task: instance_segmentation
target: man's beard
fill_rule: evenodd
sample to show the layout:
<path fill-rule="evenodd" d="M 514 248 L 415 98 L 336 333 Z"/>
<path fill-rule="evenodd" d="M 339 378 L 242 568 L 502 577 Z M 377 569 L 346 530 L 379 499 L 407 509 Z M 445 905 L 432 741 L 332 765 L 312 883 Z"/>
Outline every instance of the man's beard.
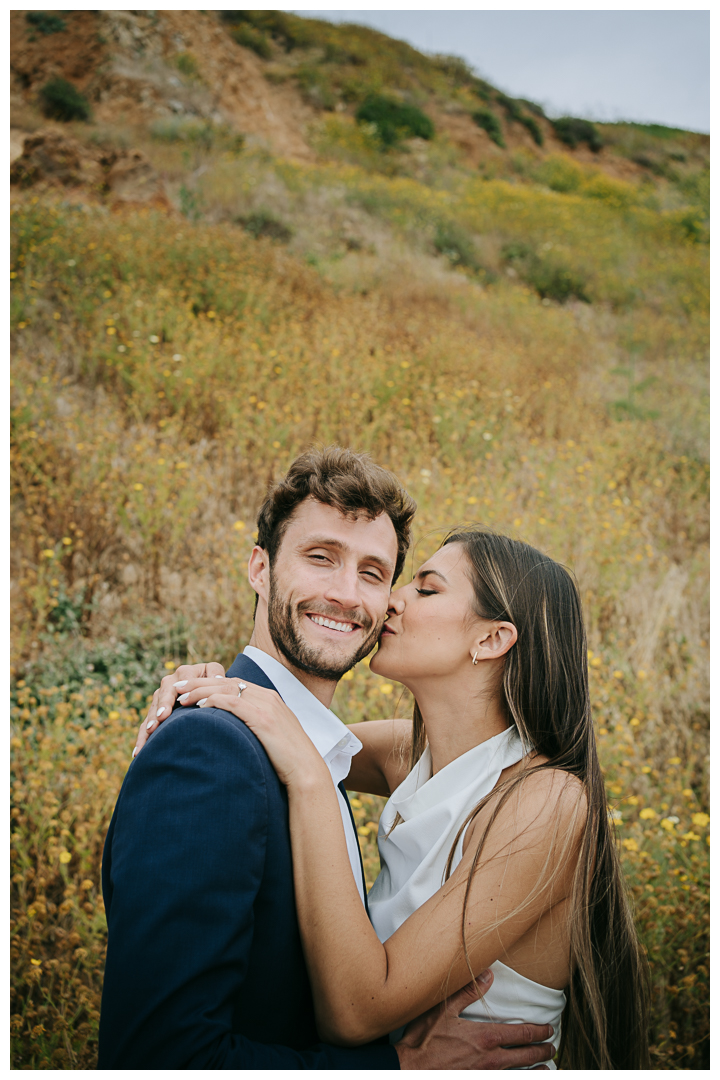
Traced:
<path fill-rule="evenodd" d="M 300 603 L 294 610 L 292 601 L 280 595 L 275 578 L 271 570 L 268 609 L 268 627 L 273 642 L 280 653 L 295 667 L 309 675 L 330 681 L 337 681 L 371 651 L 378 639 L 384 622 L 380 621 L 369 632 L 362 643 L 353 655 L 345 659 L 338 658 L 331 662 L 325 655 L 321 647 L 311 647 L 300 634 L 298 624 L 308 610 L 337 621 L 338 611 L 321 612 L 317 606 L 306 602 Z M 346 617 L 346 621 L 359 623 L 364 629 L 370 624 L 366 614 L 354 611 Z"/>

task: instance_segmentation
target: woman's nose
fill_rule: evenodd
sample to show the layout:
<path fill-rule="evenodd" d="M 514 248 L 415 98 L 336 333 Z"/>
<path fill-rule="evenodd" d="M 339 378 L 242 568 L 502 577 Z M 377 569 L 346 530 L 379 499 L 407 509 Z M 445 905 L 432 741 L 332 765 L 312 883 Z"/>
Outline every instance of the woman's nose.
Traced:
<path fill-rule="evenodd" d="M 402 589 L 399 589 L 391 593 L 388 604 L 388 614 L 397 614 L 399 615 L 403 613 L 406 605 L 404 597 L 402 595 Z"/>

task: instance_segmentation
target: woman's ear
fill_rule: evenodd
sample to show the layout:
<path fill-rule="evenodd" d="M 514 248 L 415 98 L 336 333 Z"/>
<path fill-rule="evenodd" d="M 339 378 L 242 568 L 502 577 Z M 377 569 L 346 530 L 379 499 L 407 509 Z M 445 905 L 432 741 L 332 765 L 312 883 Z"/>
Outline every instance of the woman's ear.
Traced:
<path fill-rule="evenodd" d="M 516 627 L 511 622 L 491 622 L 486 625 L 480 637 L 476 638 L 472 648 L 472 655 L 473 663 L 478 663 L 482 660 L 495 660 L 506 654 L 515 643 L 518 636 Z"/>
<path fill-rule="evenodd" d="M 248 579 L 251 586 L 258 596 L 267 602 L 269 593 L 269 559 L 266 551 L 257 545 L 255 545 L 251 553 L 248 565 Z"/>

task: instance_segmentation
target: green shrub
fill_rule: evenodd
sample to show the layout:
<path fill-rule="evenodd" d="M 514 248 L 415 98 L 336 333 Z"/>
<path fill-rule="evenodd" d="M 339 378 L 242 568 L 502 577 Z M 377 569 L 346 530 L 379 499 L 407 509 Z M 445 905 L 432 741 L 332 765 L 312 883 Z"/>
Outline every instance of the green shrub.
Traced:
<path fill-rule="evenodd" d="M 175 59 L 175 63 L 178 70 L 184 75 L 190 78 L 198 78 L 198 71 L 197 62 L 192 53 L 186 52 L 180 52 Z"/>
<path fill-rule="evenodd" d="M 537 103 L 527 99 L 518 99 L 521 104 L 531 113 L 537 117 L 541 118 L 545 118 L 545 113 L 543 108 Z"/>
<path fill-rule="evenodd" d="M 77 89 L 73 84 L 62 78 L 56 77 L 45 84 L 40 91 L 40 99 L 43 112 L 47 117 L 66 122 L 74 120 L 88 120 L 90 116 L 90 106 L 88 101 Z"/>
<path fill-rule="evenodd" d="M 40 11 L 31 11 L 25 14 L 27 23 L 42 34 L 49 35 L 64 31 L 67 25 L 63 19 L 52 13 Z"/>
<path fill-rule="evenodd" d="M 590 303 L 585 279 L 576 271 L 553 260 L 544 258 L 522 241 L 514 241 L 504 245 L 501 252 L 502 259 L 511 266 L 515 273 L 536 291 L 541 298 L 563 303 L 573 298 Z"/>
<path fill-rule="evenodd" d="M 235 222 L 240 225 L 251 235 L 256 239 L 263 237 L 287 243 L 292 237 L 292 230 L 269 213 L 265 211 L 259 211 L 246 216 L 236 217 Z"/>
<path fill-rule="evenodd" d="M 564 303 L 573 298 L 586 303 L 591 302 L 586 290 L 586 282 L 577 272 L 565 266 L 549 263 L 542 260 L 538 260 L 531 263 L 525 276 L 526 282 L 533 287 L 541 298 L 553 300 L 559 303 Z"/>
<path fill-rule="evenodd" d="M 472 87 L 473 92 L 480 98 L 487 103 L 490 103 L 491 99 L 491 87 L 482 80 L 476 78 L 473 82 Z"/>
<path fill-rule="evenodd" d="M 495 96 L 496 101 L 505 111 L 509 119 L 512 121 L 520 122 L 523 115 L 522 111 L 518 102 L 504 94 L 498 91 Z"/>
<path fill-rule="evenodd" d="M 604 144 L 601 136 L 594 124 L 589 121 L 577 118 L 567 117 L 562 117 L 557 120 L 552 121 L 556 136 L 574 150 L 580 142 L 586 142 L 592 151 L 598 153 Z"/>
<path fill-rule="evenodd" d="M 538 146 L 542 146 L 544 142 L 544 139 L 542 131 L 536 120 L 532 117 L 527 115 L 523 115 L 519 117 L 519 122 L 524 125 L 531 135 L 534 141 Z"/>
<path fill-rule="evenodd" d="M 310 104 L 329 111 L 335 107 L 336 97 L 326 71 L 313 64 L 303 64 L 297 68 L 296 73 L 297 82 L 303 94 Z"/>
<path fill-rule="evenodd" d="M 473 113 L 472 117 L 475 122 L 480 128 L 484 129 L 492 141 L 502 148 L 504 148 L 505 144 L 499 119 L 495 113 L 488 109 L 480 109 Z"/>
<path fill-rule="evenodd" d="M 552 190 L 563 193 L 570 193 L 578 191 L 586 181 L 586 174 L 582 167 L 566 153 L 547 155 L 535 171 L 535 179 Z"/>
<path fill-rule="evenodd" d="M 209 152 L 215 148 L 238 154 L 243 148 L 245 139 L 243 135 L 233 131 L 230 127 L 223 124 L 214 125 L 198 118 L 179 118 L 175 117 L 156 121 L 151 125 L 150 133 L 153 140 L 171 143 L 183 142 L 195 146 Z"/>
<path fill-rule="evenodd" d="M 323 62 L 357 66 L 361 66 L 366 63 L 366 59 L 361 56 L 357 51 L 350 50 L 333 41 L 325 42 L 324 49 Z"/>
<path fill-rule="evenodd" d="M 509 120 L 524 125 L 529 132 L 538 146 L 542 146 L 544 141 L 542 131 L 534 118 L 524 113 L 522 107 L 523 101 L 511 98 L 498 91 L 495 95 L 496 102 L 504 109 Z M 544 115 L 542 109 L 538 106 L 531 109 L 541 116 Z"/>
<path fill-rule="evenodd" d="M 191 222 L 197 223 L 202 216 L 203 210 L 203 201 L 202 194 L 197 190 L 182 184 L 179 191 L 180 201 L 180 213 Z"/>
<path fill-rule="evenodd" d="M 221 14 L 223 21 L 238 26 L 243 24 L 252 28 L 267 39 L 269 37 L 281 44 L 288 52 L 297 47 L 306 47 L 319 43 L 314 35 L 311 21 L 282 11 L 257 11 L 246 10 L 242 11 L 226 11 Z"/>
<path fill-rule="evenodd" d="M 476 272 L 481 268 L 474 245 L 466 233 L 453 222 L 441 222 L 437 226 L 434 238 L 434 248 L 437 253 L 444 255 L 453 266 L 461 266 Z"/>
<path fill-rule="evenodd" d="M 393 146 L 405 135 L 417 136 L 426 140 L 434 138 L 434 127 L 430 118 L 417 107 L 399 102 L 394 99 L 377 94 L 370 94 L 356 111 L 356 121 L 374 124 L 381 141 L 386 147 Z"/>
<path fill-rule="evenodd" d="M 434 57 L 435 64 L 444 74 L 448 76 L 454 86 L 472 85 L 475 81 L 476 77 L 465 59 L 451 54 L 439 54 Z"/>
<path fill-rule="evenodd" d="M 264 33 L 247 24 L 243 23 L 232 30 L 232 38 L 240 45 L 253 51 L 259 56 L 264 59 L 269 59 L 272 54 L 272 49 L 270 43 Z"/>

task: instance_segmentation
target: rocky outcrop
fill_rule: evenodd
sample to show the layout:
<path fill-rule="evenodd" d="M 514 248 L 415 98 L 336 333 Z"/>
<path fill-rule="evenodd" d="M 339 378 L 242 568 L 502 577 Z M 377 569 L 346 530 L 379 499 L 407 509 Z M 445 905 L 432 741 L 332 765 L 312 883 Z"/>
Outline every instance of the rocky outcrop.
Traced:
<path fill-rule="evenodd" d="M 116 205 L 141 205 L 169 209 L 170 205 L 164 191 L 162 181 L 144 154 L 137 150 L 121 150 L 88 146 L 55 129 L 47 129 L 26 137 L 21 155 L 14 160 L 11 166 L 11 183 L 26 187 L 41 183 L 65 187 L 82 187 Z"/>
<path fill-rule="evenodd" d="M 63 186 L 74 186 L 83 185 L 100 190 L 103 185 L 107 164 L 102 151 L 95 151 L 61 132 L 54 130 L 44 130 L 25 138 L 21 155 L 13 161 L 10 174 L 11 183 L 27 187 L 42 182 L 54 183 Z"/>
<path fill-rule="evenodd" d="M 305 101 L 292 81 L 276 86 L 265 78 L 265 64 L 252 52 L 234 42 L 213 11 L 140 11 L 100 10 L 89 12 L 62 12 L 66 30 L 48 36 L 34 32 L 22 11 L 12 11 L 10 44 L 13 93 L 29 104 L 36 103 L 41 88 L 48 79 L 58 76 L 69 80 L 90 101 L 94 121 L 105 126 L 147 127 L 160 118 L 194 117 L 216 124 L 220 123 L 284 156 L 302 160 L 315 159 L 304 132 L 317 114 Z M 179 56 L 191 57 L 194 73 L 182 72 L 177 64 Z"/>

